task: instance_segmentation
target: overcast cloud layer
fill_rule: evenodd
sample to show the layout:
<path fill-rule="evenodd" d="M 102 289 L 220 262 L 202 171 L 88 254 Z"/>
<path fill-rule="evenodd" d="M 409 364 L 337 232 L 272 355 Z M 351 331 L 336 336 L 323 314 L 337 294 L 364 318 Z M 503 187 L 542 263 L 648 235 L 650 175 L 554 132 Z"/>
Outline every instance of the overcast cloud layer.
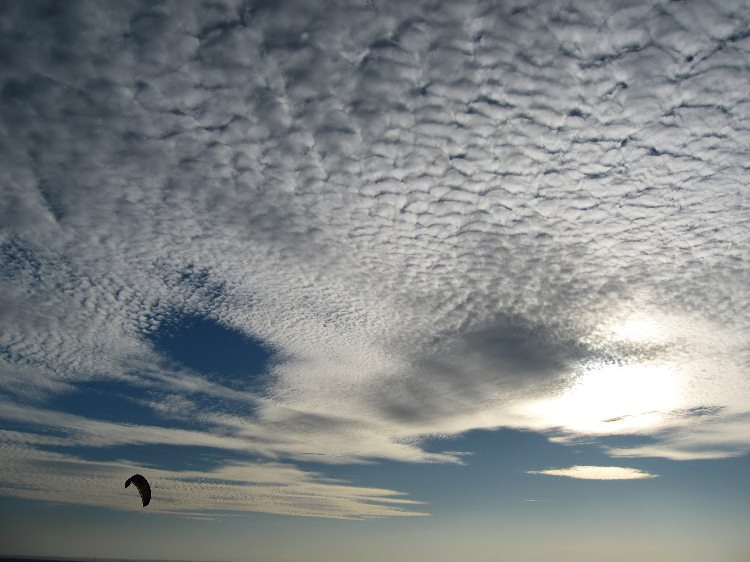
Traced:
<path fill-rule="evenodd" d="M 747 181 L 750 157 L 750 6 L 745 2 L 260 2 L 185 2 L 13 2 L 0 7 L 0 389 L 3 395 L 0 465 L 17 467 L 0 478 L 3 493 L 71 501 L 69 478 L 96 482 L 104 490 L 114 469 L 64 452 L 65 446 L 102 447 L 125 442 L 213 447 L 266 460 L 230 464 L 203 475 L 231 486 L 224 504 L 208 487 L 174 510 L 237 509 L 348 517 L 404 513 L 395 491 L 354 489 L 294 467 L 293 461 L 358 462 L 374 460 L 461 462 L 461 454 L 425 452 L 424 438 L 500 426 L 538 430 L 564 442 L 597 435 L 636 434 L 651 437 L 647 444 L 610 450 L 613 457 L 720 458 L 750 452 L 750 294 Z M 153 335 L 181 314 L 207 318 L 271 346 L 275 355 L 262 381 L 227 381 L 175 365 L 153 345 Z M 89 419 L 50 407 L 53 398 L 101 378 L 136 388 L 163 426 Z M 305 491 L 245 492 L 262 471 Z M 54 465 L 67 467 L 64 477 L 38 479 Z M 175 483 L 197 474 L 164 474 Z"/>

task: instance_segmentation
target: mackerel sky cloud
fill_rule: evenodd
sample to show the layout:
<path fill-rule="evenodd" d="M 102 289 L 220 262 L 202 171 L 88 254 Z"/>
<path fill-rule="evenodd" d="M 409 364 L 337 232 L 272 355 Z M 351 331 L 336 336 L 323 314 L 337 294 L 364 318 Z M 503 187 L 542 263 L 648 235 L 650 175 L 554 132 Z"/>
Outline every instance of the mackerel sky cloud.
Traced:
<path fill-rule="evenodd" d="M 107 492 L 118 466 L 149 466 L 171 484 L 201 478 L 223 483 L 224 504 L 207 483 L 163 510 L 190 513 L 238 510 L 348 518 L 429 513 L 431 508 L 396 485 L 361 487 L 326 475 L 337 466 L 386 462 L 470 464 L 473 459 L 444 438 L 500 428 L 538 433 L 567 448 L 589 443 L 639 476 L 639 461 L 741 458 L 750 451 L 750 295 L 747 176 L 750 141 L 750 8 L 746 2 L 121 2 L 6 2 L 0 11 L 0 429 L 0 463 L 15 469 L 0 476 L 0 492 L 6 495 L 136 509 Z M 151 446 L 204 448 L 225 459 L 197 470 L 140 455 Z M 103 494 L 82 498 L 70 493 L 76 478 L 93 482 Z"/>

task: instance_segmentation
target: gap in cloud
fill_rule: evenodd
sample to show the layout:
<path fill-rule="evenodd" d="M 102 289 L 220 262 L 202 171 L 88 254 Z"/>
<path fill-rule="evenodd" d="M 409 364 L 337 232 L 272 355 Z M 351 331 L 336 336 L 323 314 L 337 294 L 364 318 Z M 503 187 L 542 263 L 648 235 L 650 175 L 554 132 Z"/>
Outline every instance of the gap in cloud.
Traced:
<path fill-rule="evenodd" d="M 142 425 L 163 425 L 163 418 L 156 413 L 149 403 L 159 399 L 154 393 L 142 387 L 136 386 L 124 381 L 107 379 L 101 380 L 77 382 L 73 392 L 60 394 L 50 397 L 44 407 L 49 410 L 64 412 L 78 416 L 101 421 Z"/>
<path fill-rule="evenodd" d="M 266 386 L 268 366 L 273 356 L 273 350 L 261 341 L 242 333 L 211 318 L 194 314 L 178 314 L 163 323 L 147 337 L 156 351 L 180 366 L 202 374 L 215 382 L 226 385 L 237 390 L 260 391 Z"/>
<path fill-rule="evenodd" d="M 465 509 L 469 506 L 492 513 L 497 509 L 498 502 L 521 501 L 529 497 L 546 498 L 554 493 L 555 482 L 532 480 L 527 473 L 530 467 L 543 465 L 553 458 L 565 463 L 587 462 L 594 463 L 603 462 L 608 459 L 598 446 L 590 445 L 577 447 L 551 442 L 542 433 L 506 428 L 472 430 L 458 435 L 429 437 L 419 444 L 425 451 L 432 453 L 455 452 L 459 454 L 464 464 L 446 463 L 409 463 L 378 459 L 369 464 L 342 464 L 326 465 L 314 462 L 312 455 L 309 462 L 295 460 L 295 465 L 304 470 L 314 472 L 324 471 L 326 476 L 344 481 L 352 485 L 387 487 L 408 490 L 411 497 L 427 503 L 425 510 L 435 515 L 454 509 Z"/>
<path fill-rule="evenodd" d="M 658 442 L 657 437 L 652 435 L 636 434 L 620 434 L 616 435 L 606 435 L 598 436 L 592 441 L 600 447 L 604 449 L 615 447 L 616 448 L 627 448 L 653 444 Z"/>
<path fill-rule="evenodd" d="M 64 439 L 68 437 L 68 433 L 65 428 L 60 427 L 42 426 L 24 421 L 18 421 L 0 418 L 2 424 L 0 428 L 0 444 L 12 441 L 12 438 L 7 440 L 3 432 L 18 432 L 22 434 L 26 434 L 39 436 L 43 438 L 53 438 Z M 5 398 L 1 393 L 0 397 Z"/>
<path fill-rule="evenodd" d="M 196 414 L 197 409 L 221 409 L 230 413 L 246 415 L 251 411 L 245 403 L 231 409 L 235 405 L 214 397 L 185 395 L 176 393 L 166 393 L 159 389 L 131 384 L 121 380 L 104 379 L 100 380 L 77 382 L 72 391 L 50 396 L 45 403 L 45 409 L 54 412 L 62 412 L 95 421 L 117 423 L 141 426 L 164 427 L 204 431 L 206 423 Z M 27 428 L 29 424 L 19 424 L 19 427 Z"/>
<path fill-rule="evenodd" d="M 71 447 L 55 446 L 47 446 L 43 449 L 66 455 L 73 455 L 88 462 L 113 462 L 124 461 L 143 468 L 145 474 L 149 469 L 156 470 L 161 470 L 201 472 L 208 472 L 233 463 L 256 461 L 261 458 L 245 451 L 239 452 L 200 446 L 173 445 L 161 443 L 157 444 L 146 444 L 118 445 L 102 447 L 75 446 Z"/>

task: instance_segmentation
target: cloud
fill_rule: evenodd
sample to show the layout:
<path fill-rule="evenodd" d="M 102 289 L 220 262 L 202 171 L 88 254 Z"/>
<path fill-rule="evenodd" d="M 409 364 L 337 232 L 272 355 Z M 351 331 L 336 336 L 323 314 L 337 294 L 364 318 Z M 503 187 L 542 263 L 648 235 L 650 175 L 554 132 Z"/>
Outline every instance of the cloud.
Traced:
<path fill-rule="evenodd" d="M 221 516 L 229 512 L 254 511 L 287 515 L 338 518 L 367 518 L 426 515 L 420 508 L 420 502 L 406 498 L 402 493 L 387 489 L 360 487 L 327 478 L 318 473 L 301 470 L 289 464 L 252 462 L 228 463 L 212 470 L 200 471 L 161 470 L 122 460 L 114 462 L 94 462 L 72 455 L 39 450 L 25 445 L 6 433 L 0 436 L 0 455 L 4 468 L 0 483 L 2 494 L 29 499 L 112 507 L 123 510 L 140 510 L 139 502 L 122 484 L 134 472 L 143 472 L 150 481 L 153 497 L 149 510 L 186 515 L 209 512 Z"/>
<path fill-rule="evenodd" d="M 675 423 L 676 429 L 665 431 L 654 443 L 625 448 L 619 447 L 611 447 L 606 450 L 614 457 L 662 457 L 677 460 L 708 459 L 725 458 L 739 456 L 750 452 L 750 444 L 748 440 L 748 429 L 747 414 L 737 416 L 715 413 L 712 416 L 710 408 L 707 413 L 697 417 L 695 421 L 689 425 L 689 431 L 685 430 L 682 423 Z M 694 412 L 691 417 L 696 417 Z"/>
<path fill-rule="evenodd" d="M 611 466 L 572 466 L 567 468 L 539 470 L 535 471 L 527 471 L 528 474 L 538 474 L 569 477 L 570 478 L 592 480 L 628 480 L 653 478 L 659 476 L 639 469 Z"/>
<path fill-rule="evenodd" d="M 57 445 L 100 447 L 123 445 L 154 444 L 213 447 L 230 450 L 253 450 L 253 445 L 248 441 L 199 431 L 124 423 L 114 423 L 57 411 L 18 405 L 2 400 L 1 404 L 0 418 L 28 426 L 35 426 L 40 429 L 64 434 L 64 439 L 55 440 Z"/>
<path fill-rule="evenodd" d="M 476 2 L 344 4 L 332 1 L 222 4 L 74 4 L 49 9 L 15 2 L 0 13 L 2 77 L 0 81 L 0 381 L 5 419 L 27 424 L 25 441 L 44 451 L 42 425 L 63 427 L 65 442 L 105 447 L 133 434 L 143 443 L 204 444 L 279 460 L 459 462 L 461 454 L 427 452 L 420 443 L 430 437 L 505 426 L 539 431 L 559 440 L 627 433 L 653 437 L 649 446 L 610 450 L 614 456 L 726 457 L 750 451 L 747 378 L 750 293 L 747 271 L 746 127 L 747 7 L 711 2 L 707 17 L 685 19 L 683 11 L 708 4 L 618 6 L 581 2 L 513 7 Z M 229 380 L 174 365 L 152 342 L 159 329 L 182 316 L 201 318 L 263 343 L 277 355 L 259 389 L 241 375 Z M 47 402 L 75 392 L 82 383 L 114 380 L 131 387 L 169 427 L 108 422 L 53 410 Z M 687 410 L 714 407 L 710 432 Z M 649 324 L 661 327 L 661 334 L 641 342 L 632 331 Z"/>

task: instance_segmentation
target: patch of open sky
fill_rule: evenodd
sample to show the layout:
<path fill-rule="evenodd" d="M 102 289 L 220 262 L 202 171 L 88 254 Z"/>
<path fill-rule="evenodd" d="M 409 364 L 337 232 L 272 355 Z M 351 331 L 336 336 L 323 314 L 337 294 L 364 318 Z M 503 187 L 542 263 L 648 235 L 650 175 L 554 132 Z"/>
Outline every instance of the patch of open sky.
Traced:
<path fill-rule="evenodd" d="M 147 476 L 148 468 L 163 470 L 182 471 L 194 471 L 205 472 L 234 463 L 258 461 L 266 461 L 248 452 L 238 452 L 208 447 L 158 444 L 139 444 L 137 445 L 121 445 L 105 447 L 84 447 L 80 446 L 70 447 L 51 446 L 43 447 L 44 449 L 65 454 L 72 454 L 92 462 L 110 462 L 125 460 L 143 467 L 143 474 Z"/>
<path fill-rule="evenodd" d="M 456 451 L 467 453 L 462 457 L 464 464 L 442 463 L 433 464 L 396 462 L 379 460 L 367 465 L 322 465 L 314 462 L 294 463 L 304 469 L 324 472 L 326 476 L 342 479 L 353 484 L 391 488 L 408 492 L 410 498 L 428 502 L 428 511 L 435 511 L 438 506 L 447 504 L 452 507 L 463 505 L 467 507 L 485 502 L 493 497 L 513 498 L 516 502 L 536 497 L 555 485 L 552 478 L 529 475 L 526 471 L 575 465 L 619 465 L 628 466 L 635 463 L 618 463 L 607 457 L 598 446 L 590 445 L 570 446 L 552 442 L 540 433 L 504 429 L 500 430 L 474 430 L 453 438 L 432 439 L 422 444 L 429 452 Z"/>
<path fill-rule="evenodd" d="M 37 273 L 41 266 L 41 262 L 34 252 L 32 248 L 24 244 L 16 236 L 7 236 L 0 244 L 0 261 L 3 265 L 1 271 L 4 276 L 10 276 L 24 270 L 29 269 Z"/>
<path fill-rule="evenodd" d="M 162 324 L 157 330 L 151 333 L 148 337 L 155 350 L 177 365 L 201 374 L 213 381 L 240 390 L 259 392 L 265 388 L 269 362 L 273 356 L 273 350 L 261 341 L 223 324 L 209 317 L 192 314 L 178 314 Z"/>
<path fill-rule="evenodd" d="M 74 391 L 68 393 L 52 396 L 47 403 L 48 409 L 60 411 L 92 419 L 111 422 L 144 425 L 164 425 L 164 419 L 146 403 L 158 399 L 154 392 L 119 380 L 97 380 L 77 383 Z"/>
<path fill-rule="evenodd" d="M 477 430 L 449 439 L 432 439 L 423 444 L 430 452 L 451 451 L 464 451 L 463 465 L 410 463 L 377 460 L 371 465 L 322 465 L 314 462 L 294 463 L 304 469 L 323 472 L 329 477 L 338 478 L 354 485 L 390 488 L 406 492 L 409 498 L 425 502 L 424 510 L 436 517 L 452 517 L 457 513 L 484 512 L 495 515 L 502 506 L 515 505 L 521 510 L 543 509 L 561 516 L 575 506 L 585 509 L 602 509 L 607 505 L 629 504 L 635 509 L 640 505 L 650 505 L 656 497 L 665 498 L 670 494 L 688 497 L 696 494 L 695 487 L 702 489 L 698 495 L 712 501 L 711 496 L 729 498 L 736 510 L 745 499 L 750 500 L 750 456 L 713 461 L 677 461 L 661 458 L 614 458 L 608 455 L 598 440 L 576 444 L 563 444 L 550 441 L 540 433 L 503 429 L 499 430 Z M 550 468 L 563 468 L 577 466 L 614 466 L 640 469 L 658 477 L 648 479 L 615 481 L 588 480 L 529 473 Z M 740 502 L 730 491 L 739 484 L 748 484 Z M 634 443 L 645 438 L 632 436 L 620 439 Z M 711 470 L 717 470 L 724 476 L 718 481 Z"/>
<path fill-rule="evenodd" d="M 617 448 L 629 448 L 656 443 L 658 441 L 654 436 L 644 435 L 606 435 L 602 436 L 597 436 L 594 441 L 601 446 Z"/>
<path fill-rule="evenodd" d="M 735 504 L 740 513 L 747 515 L 747 507 L 750 503 L 750 455 L 746 454 L 742 456 L 709 460 L 667 461 L 655 458 L 634 459 L 646 470 L 650 470 L 660 474 L 660 493 L 667 497 L 677 489 L 689 490 L 690 495 L 715 502 L 722 498 L 726 505 L 726 510 L 730 509 L 730 504 Z"/>
<path fill-rule="evenodd" d="M 203 429 L 205 425 L 194 413 L 193 408 L 210 410 L 220 406 L 222 411 L 249 416 L 253 409 L 247 403 L 236 404 L 225 399 L 202 395 L 190 395 L 190 401 L 181 406 L 177 403 L 163 411 L 153 405 L 168 402 L 172 396 L 159 389 L 130 384 L 120 380 L 96 380 L 76 383 L 75 389 L 64 394 L 51 396 L 46 404 L 48 409 L 67 413 L 99 421 L 163 427 L 178 427 L 182 429 Z"/>
<path fill-rule="evenodd" d="M 67 431 L 62 428 L 42 426 L 25 422 L 21 422 L 0 418 L 0 430 L 9 431 L 26 432 L 51 437 L 58 437 L 63 438 L 67 436 Z"/>

